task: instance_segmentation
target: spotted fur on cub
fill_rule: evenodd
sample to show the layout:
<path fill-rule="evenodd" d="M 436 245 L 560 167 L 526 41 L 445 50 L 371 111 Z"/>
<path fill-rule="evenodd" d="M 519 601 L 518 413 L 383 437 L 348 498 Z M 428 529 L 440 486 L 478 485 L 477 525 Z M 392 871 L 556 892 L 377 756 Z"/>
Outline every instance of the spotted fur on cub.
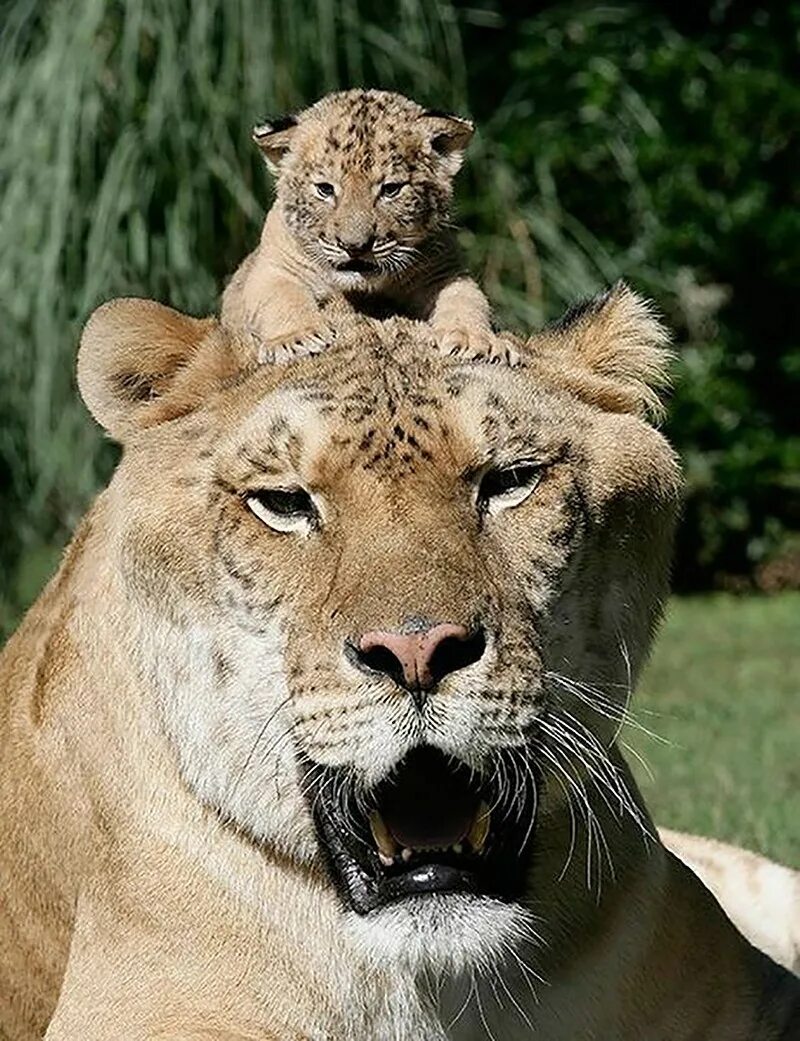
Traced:
<path fill-rule="evenodd" d="M 244 260 L 223 295 L 222 318 L 227 325 L 245 329 L 256 340 L 262 361 L 276 361 L 321 350 L 330 344 L 333 332 L 319 308 L 329 297 L 342 292 L 361 309 L 377 315 L 399 314 L 431 321 L 440 348 L 447 353 L 508 360 L 516 358 L 510 338 L 492 334 L 489 305 L 483 293 L 465 271 L 450 222 L 452 184 L 473 131 L 471 121 L 423 107 L 399 94 L 373 90 L 352 90 L 328 95 L 305 111 L 257 126 L 253 135 L 277 181 L 277 198 L 267 217 L 258 248 Z"/>

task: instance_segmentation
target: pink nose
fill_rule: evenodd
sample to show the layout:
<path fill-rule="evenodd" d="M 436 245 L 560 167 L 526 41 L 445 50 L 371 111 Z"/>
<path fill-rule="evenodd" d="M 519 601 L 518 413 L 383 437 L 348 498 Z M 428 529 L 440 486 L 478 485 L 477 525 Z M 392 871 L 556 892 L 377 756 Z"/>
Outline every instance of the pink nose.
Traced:
<path fill-rule="evenodd" d="M 371 671 L 384 672 L 410 691 L 429 691 L 446 675 L 479 660 L 485 649 L 485 639 L 481 630 L 471 631 L 462 625 L 448 622 L 434 625 L 427 629 L 409 632 L 371 631 L 362 635 L 358 643 L 358 658 L 361 664 Z"/>

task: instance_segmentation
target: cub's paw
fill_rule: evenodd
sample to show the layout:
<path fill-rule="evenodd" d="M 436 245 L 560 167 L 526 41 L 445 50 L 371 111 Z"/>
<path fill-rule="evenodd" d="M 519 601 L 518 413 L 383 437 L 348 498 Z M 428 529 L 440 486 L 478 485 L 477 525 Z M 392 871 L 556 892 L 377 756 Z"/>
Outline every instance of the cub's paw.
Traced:
<path fill-rule="evenodd" d="M 331 346 L 335 338 L 334 330 L 322 322 L 295 329 L 276 336 L 265 336 L 263 331 L 253 324 L 248 327 L 248 332 L 256 347 L 258 363 L 266 364 L 284 364 L 306 356 L 319 354 Z"/>
<path fill-rule="evenodd" d="M 489 329 L 458 327 L 436 328 L 436 342 L 441 352 L 448 356 L 467 361 L 478 361 L 515 367 L 522 363 L 522 357 L 517 340 L 507 333 L 495 333 Z"/>

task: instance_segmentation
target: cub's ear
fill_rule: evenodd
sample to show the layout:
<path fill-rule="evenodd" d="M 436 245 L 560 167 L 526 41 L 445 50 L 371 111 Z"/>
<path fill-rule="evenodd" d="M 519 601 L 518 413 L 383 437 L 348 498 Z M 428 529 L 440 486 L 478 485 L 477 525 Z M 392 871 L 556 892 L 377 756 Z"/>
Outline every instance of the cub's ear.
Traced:
<path fill-rule="evenodd" d="M 530 338 L 528 348 L 542 367 L 557 383 L 588 402 L 608 411 L 627 412 L 657 419 L 663 415 L 663 406 L 658 391 L 669 384 L 669 368 L 674 356 L 669 349 L 670 334 L 657 316 L 653 305 L 620 281 L 607 291 L 569 309 L 561 319 Z"/>
<path fill-rule="evenodd" d="M 463 154 L 474 133 L 474 125 L 471 121 L 452 114 L 428 108 L 420 117 L 425 132 L 432 148 L 441 158 L 446 171 L 453 177 L 458 171 L 463 161 Z"/>
<path fill-rule="evenodd" d="M 298 123 L 297 118 L 293 115 L 288 115 L 264 121 L 255 126 L 252 132 L 252 138 L 259 148 L 270 170 L 276 175 L 279 171 L 280 165 L 291 145 L 292 139 Z"/>
<path fill-rule="evenodd" d="M 77 364 L 78 385 L 83 399 L 93 416 L 114 439 L 122 441 L 138 430 L 192 411 L 241 362 L 215 318 L 196 319 L 150 300 L 123 297 L 102 305 L 91 315 L 82 333 Z"/>

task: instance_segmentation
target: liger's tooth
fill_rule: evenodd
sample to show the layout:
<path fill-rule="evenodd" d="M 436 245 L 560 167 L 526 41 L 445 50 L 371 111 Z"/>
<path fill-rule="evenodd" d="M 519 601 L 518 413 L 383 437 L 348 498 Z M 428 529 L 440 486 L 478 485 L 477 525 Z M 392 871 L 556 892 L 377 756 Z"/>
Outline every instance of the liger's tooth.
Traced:
<path fill-rule="evenodd" d="M 387 856 L 379 850 L 378 853 L 379 859 L 383 866 L 388 867 L 392 866 L 394 862 L 394 858 Z"/>
<path fill-rule="evenodd" d="M 459 855 L 463 853 L 463 846 L 460 842 L 455 844 L 451 847 L 453 852 Z"/>
<path fill-rule="evenodd" d="M 377 847 L 381 861 L 386 866 L 391 864 L 397 852 L 397 845 L 390 833 L 382 817 L 377 811 L 373 811 L 369 817 L 370 828 Z"/>
<path fill-rule="evenodd" d="M 483 849 L 490 830 L 490 820 L 491 812 L 487 802 L 481 801 L 467 837 L 473 850 L 478 853 L 481 853 Z"/>
<path fill-rule="evenodd" d="M 411 849 L 404 847 L 401 851 L 401 857 L 403 861 L 407 862 L 411 859 L 413 854 Z"/>

